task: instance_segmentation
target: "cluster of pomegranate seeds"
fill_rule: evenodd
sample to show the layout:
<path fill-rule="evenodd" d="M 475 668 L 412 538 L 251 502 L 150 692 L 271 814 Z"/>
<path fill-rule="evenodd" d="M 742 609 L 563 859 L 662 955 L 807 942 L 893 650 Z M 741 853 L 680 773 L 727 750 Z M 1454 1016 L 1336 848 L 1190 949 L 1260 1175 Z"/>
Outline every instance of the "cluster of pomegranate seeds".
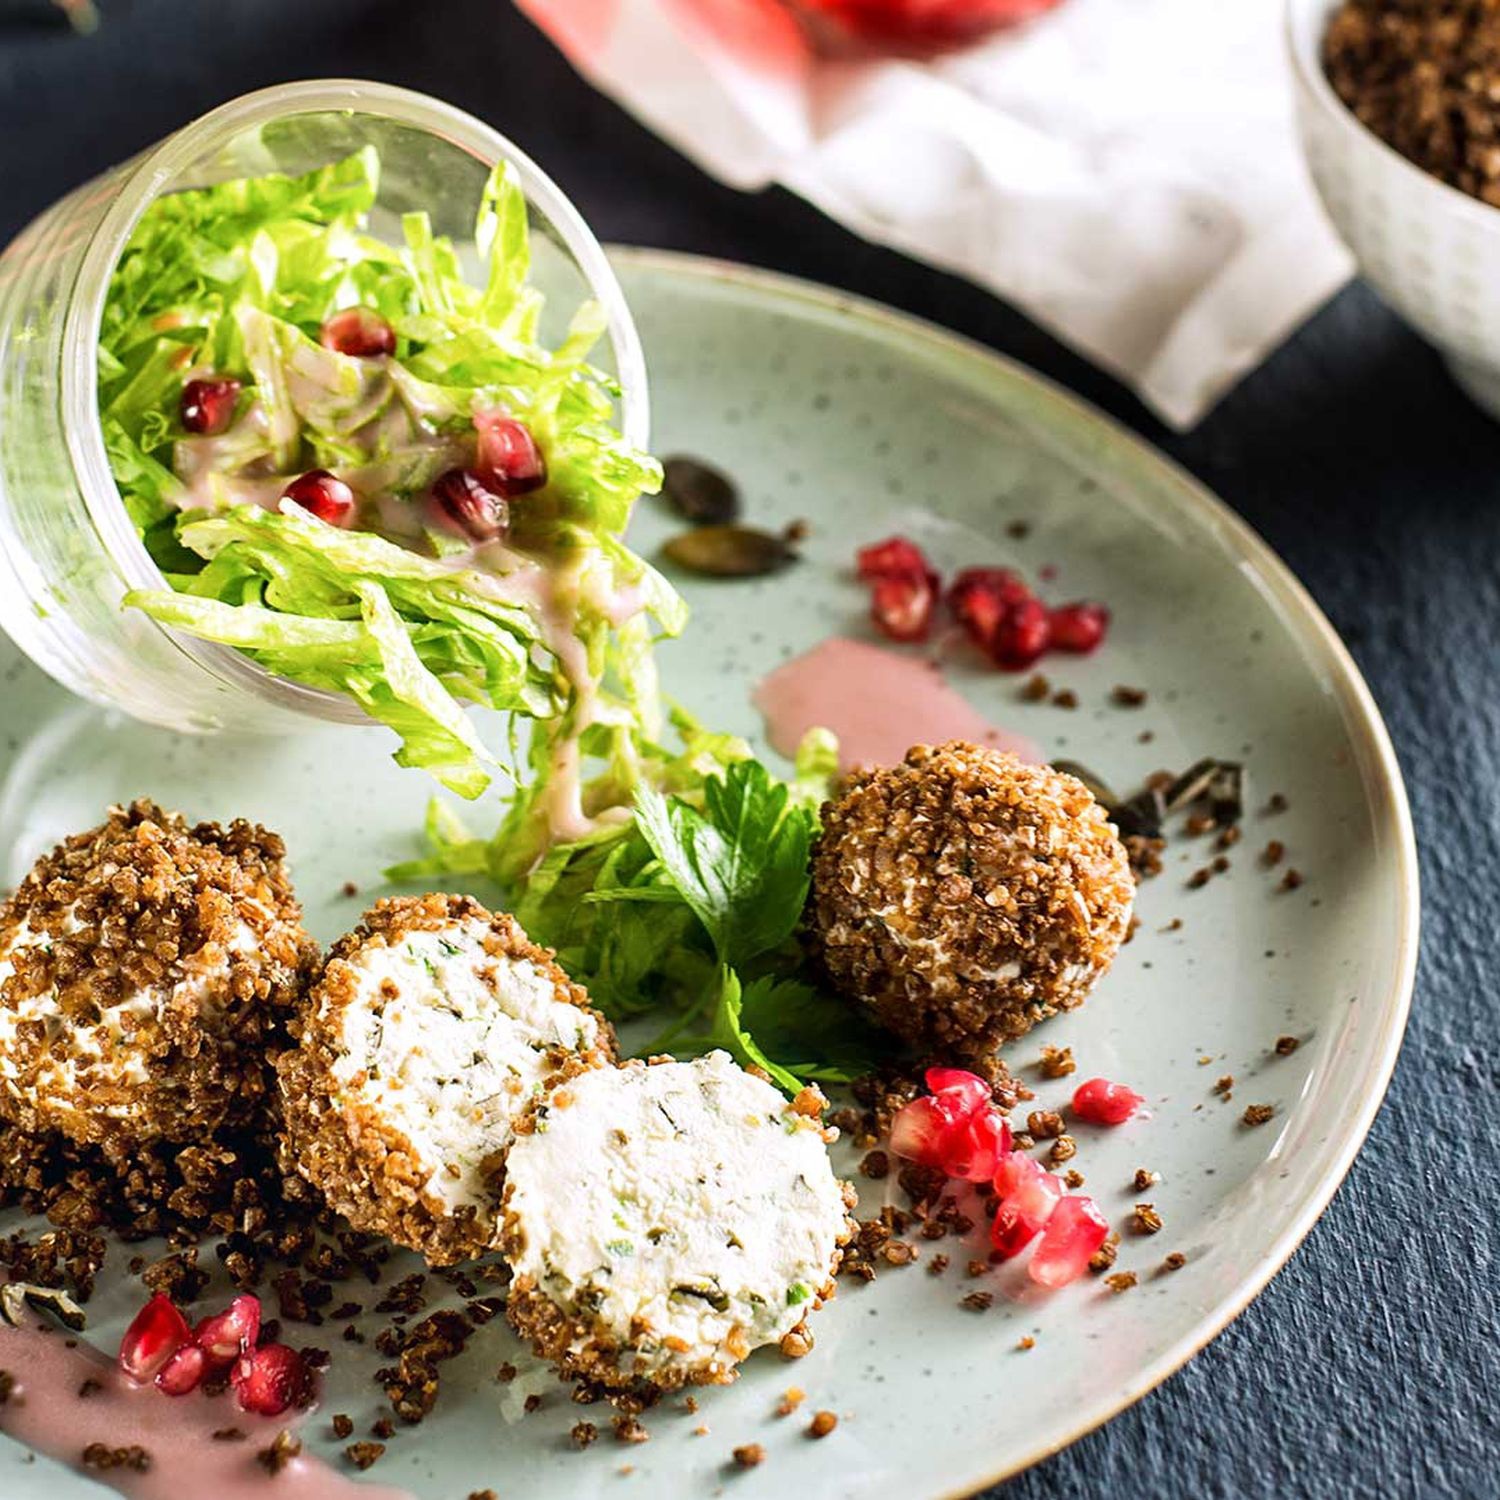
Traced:
<path fill-rule="evenodd" d="M 1064 1181 L 1025 1153 L 1013 1150 L 1010 1128 L 993 1103 L 990 1089 L 983 1079 L 962 1070 L 934 1068 L 924 1075 L 930 1093 L 905 1104 L 892 1121 L 890 1144 L 895 1154 L 945 1172 L 947 1176 L 973 1182 L 991 1182 L 999 1201 L 989 1236 L 998 1256 L 1011 1259 L 1036 1242 L 1026 1273 L 1039 1285 L 1056 1290 L 1081 1276 L 1108 1236 L 1109 1225 L 1092 1198 L 1068 1193 Z M 1102 1123 L 1121 1123 L 1144 1101 L 1130 1090 L 1098 1078 L 1080 1087 L 1074 1100 L 1075 1113 Z M 1085 1113 L 1090 1107 L 1106 1113 Z"/>
<path fill-rule="evenodd" d="M 506 498 L 491 488 L 479 474 L 471 470 L 455 468 L 447 471 L 434 482 L 431 491 L 432 504 L 440 520 L 447 522 L 475 542 L 488 542 L 502 538 L 509 529 L 509 508 Z"/>
<path fill-rule="evenodd" d="M 483 411 L 475 414 L 474 421 L 478 436 L 477 473 L 484 484 L 504 498 L 509 499 L 538 490 L 547 483 L 547 465 L 534 436 L 526 425 L 502 411 Z"/>
<path fill-rule="evenodd" d="M 217 435 L 229 427 L 242 387 L 239 381 L 231 377 L 205 377 L 186 381 L 181 394 L 179 411 L 181 424 L 188 432 L 199 435 Z"/>
<path fill-rule="evenodd" d="M 227 1370 L 241 1407 L 246 1411 L 273 1417 L 306 1400 L 311 1390 L 311 1372 L 301 1354 L 278 1342 L 257 1346 L 262 1310 L 256 1296 L 244 1294 L 235 1297 L 224 1312 L 205 1318 L 192 1328 L 166 1294 L 155 1293 L 128 1327 L 120 1345 L 119 1365 L 130 1378 L 141 1384 L 151 1381 L 166 1395 L 182 1396 L 197 1388 L 206 1376 Z"/>
<path fill-rule="evenodd" d="M 1102 604 L 1080 601 L 1051 608 L 1037 598 L 1020 574 L 1005 567 L 974 567 L 961 570 L 949 586 L 946 598 L 951 612 L 973 643 L 1001 668 L 1014 671 L 1029 667 L 1049 649 L 1086 654 L 1101 644 L 1109 627 L 1109 610 Z M 877 628 L 890 638 L 907 642 L 925 640 L 930 634 L 936 602 L 941 593 L 941 577 L 915 543 L 899 536 L 859 549 L 856 571 L 872 588 L 871 616 Z"/>
<path fill-rule="evenodd" d="M 1127 1086 L 1110 1082 L 1102 1078 L 1092 1078 L 1080 1085 L 1073 1095 L 1072 1111 L 1077 1118 L 1086 1122 L 1106 1126 L 1116 1126 L 1130 1119 L 1145 1102 L 1144 1098 Z"/>
<path fill-rule="evenodd" d="M 990 1088 L 982 1079 L 964 1070 L 936 1068 L 928 1070 L 924 1078 L 931 1093 L 911 1101 L 896 1114 L 891 1126 L 891 1146 L 897 1155 L 941 1170 L 949 1177 L 972 1182 L 988 1181 L 1011 1146 L 1010 1126 L 993 1104 Z"/>
<path fill-rule="evenodd" d="M 396 334 L 390 322 L 372 310 L 359 305 L 334 313 L 324 322 L 320 331 L 320 341 L 324 347 L 347 356 L 366 358 L 392 355 L 396 348 Z"/>
<path fill-rule="evenodd" d="M 355 495 L 350 486 L 327 470 L 315 469 L 298 476 L 287 485 L 282 494 L 282 498 L 291 501 L 321 520 L 333 526 L 345 527 L 353 520 L 357 507 Z"/>

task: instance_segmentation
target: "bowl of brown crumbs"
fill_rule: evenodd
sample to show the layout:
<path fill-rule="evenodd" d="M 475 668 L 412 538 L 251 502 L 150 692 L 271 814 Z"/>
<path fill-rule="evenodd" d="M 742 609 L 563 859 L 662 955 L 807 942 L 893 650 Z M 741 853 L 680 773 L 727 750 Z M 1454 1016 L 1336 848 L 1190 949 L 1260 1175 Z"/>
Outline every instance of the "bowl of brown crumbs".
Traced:
<path fill-rule="evenodd" d="M 1500 0 L 1288 0 L 1287 24 L 1300 132 L 1309 165 L 1326 210 L 1366 277 L 1386 301 L 1442 352 L 1459 384 L 1487 411 L 1500 418 Z"/>

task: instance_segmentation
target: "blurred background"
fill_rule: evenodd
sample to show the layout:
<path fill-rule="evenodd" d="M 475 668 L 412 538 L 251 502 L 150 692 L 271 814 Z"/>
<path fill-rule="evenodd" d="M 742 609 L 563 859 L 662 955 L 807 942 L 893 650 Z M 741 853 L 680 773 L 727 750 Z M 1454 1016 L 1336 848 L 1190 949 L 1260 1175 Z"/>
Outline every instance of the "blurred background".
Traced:
<path fill-rule="evenodd" d="M 99 0 L 97 13 L 44 0 L 0 0 L 0 242 L 70 187 L 228 98 L 281 80 L 340 75 L 381 79 L 442 96 L 492 123 L 534 155 L 606 240 L 717 255 L 833 284 L 929 318 L 1029 364 L 1106 409 L 1193 471 L 1259 530 L 1307 584 L 1353 650 L 1387 718 L 1409 781 L 1425 863 L 1423 960 L 1411 1030 L 1388 1102 L 1351 1176 L 1304 1249 L 1228 1332 L 1156 1393 L 1074 1448 L 1005 1486 L 1004 1495 L 1493 1495 L 1496 1446 L 1493 1198 L 1500 1152 L 1500 1058 L 1493 945 L 1500 860 L 1500 681 L 1493 642 L 1500 617 L 1500 428 L 1459 390 L 1439 354 L 1375 295 L 1320 209 L 1297 140 L 1279 0 L 936 0 L 870 12 L 859 0 L 805 0 L 796 20 L 770 0 L 528 0 L 526 14 L 507 0 Z M 1023 34 L 980 35 L 1022 9 L 1040 11 Z M 1500 315 L 1500 296 L 1479 279 L 1473 318 Z"/>

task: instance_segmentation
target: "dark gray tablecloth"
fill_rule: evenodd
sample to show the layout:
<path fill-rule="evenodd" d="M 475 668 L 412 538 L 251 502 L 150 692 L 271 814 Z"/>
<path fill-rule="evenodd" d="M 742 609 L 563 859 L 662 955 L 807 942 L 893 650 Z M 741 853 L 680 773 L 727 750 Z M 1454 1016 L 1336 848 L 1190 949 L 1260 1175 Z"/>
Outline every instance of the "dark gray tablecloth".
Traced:
<path fill-rule="evenodd" d="M 395 81 L 454 100 L 523 142 L 573 197 L 603 238 L 712 253 L 840 285 L 955 327 L 1058 378 L 1147 435 L 1236 507 L 1292 565 L 1350 644 L 1387 718 L 1408 779 L 1422 845 L 1425 931 L 1413 1019 L 1389 1099 L 1347 1183 L 1299 1253 L 1245 1315 L 1182 1372 L 1104 1429 L 1002 1488 L 1007 1500 L 1056 1495 L 1307 1497 L 1500 1495 L 1500 1358 L 1497 1354 L 1497 1185 L 1500 1181 L 1500 971 L 1492 951 L 1500 915 L 1500 430 L 1463 400 L 1435 357 L 1360 285 L 1344 292 L 1188 437 L 1170 436 L 1128 394 L 1017 315 L 971 287 L 856 240 L 783 192 L 744 197 L 710 181 L 587 87 L 505 0 L 101 0 L 103 28 L 84 40 L 46 24 L 41 0 L 0 1 L 0 241 L 70 186 L 228 97 L 278 80 L 342 74 Z"/>

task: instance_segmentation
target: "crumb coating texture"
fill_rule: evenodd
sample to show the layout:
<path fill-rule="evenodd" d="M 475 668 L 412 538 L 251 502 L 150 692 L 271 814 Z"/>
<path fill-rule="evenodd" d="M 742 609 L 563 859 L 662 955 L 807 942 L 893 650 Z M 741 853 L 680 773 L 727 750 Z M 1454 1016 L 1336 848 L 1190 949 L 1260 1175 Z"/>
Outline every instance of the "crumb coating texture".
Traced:
<path fill-rule="evenodd" d="M 58 1132 L 81 1146 L 204 1141 L 222 1128 L 244 1126 L 258 1117 L 272 1083 L 268 1059 L 316 961 L 316 947 L 303 928 L 278 836 L 242 820 L 194 825 L 146 800 L 111 810 L 105 824 L 69 838 L 37 862 L 13 896 L 0 907 L 0 1115 L 30 1133 Z"/>
<path fill-rule="evenodd" d="M 424 1255 L 432 1265 L 449 1265 L 494 1248 L 504 1158 L 516 1115 L 538 1091 L 574 1068 L 607 1066 L 615 1058 L 612 1027 L 588 1006 L 588 997 L 508 914 L 493 914 L 470 896 L 428 895 L 380 900 L 334 948 L 291 1028 L 298 1044 L 277 1058 L 284 1120 L 283 1157 L 287 1170 L 299 1172 L 357 1229 L 385 1236 Z M 529 988 L 529 1015 L 575 1016 L 565 1039 L 559 1030 L 526 1030 L 513 1002 L 518 972 Z M 452 1055 L 453 1026 L 474 1022 L 487 1040 L 464 1068 Z M 387 1021 L 407 1028 L 394 1052 L 384 1033 Z M 466 1008 L 463 1022 L 449 1013 L 460 1001 Z M 502 1050 L 517 1063 L 514 1069 L 503 1065 Z"/>
<path fill-rule="evenodd" d="M 834 985 L 907 1043 L 960 1058 L 983 1059 L 1048 1016 L 1078 1006 L 1112 961 L 1127 933 L 1135 890 L 1125 850 L 1101 806 L 1075 777 L 1001 753 L 956 740 L 937 747 L 915 746 L 900 766 L 857 773 L 838 800 L 824 807 L 822 831 L 814 850 L 807 934 L 809 948 Z"/>

